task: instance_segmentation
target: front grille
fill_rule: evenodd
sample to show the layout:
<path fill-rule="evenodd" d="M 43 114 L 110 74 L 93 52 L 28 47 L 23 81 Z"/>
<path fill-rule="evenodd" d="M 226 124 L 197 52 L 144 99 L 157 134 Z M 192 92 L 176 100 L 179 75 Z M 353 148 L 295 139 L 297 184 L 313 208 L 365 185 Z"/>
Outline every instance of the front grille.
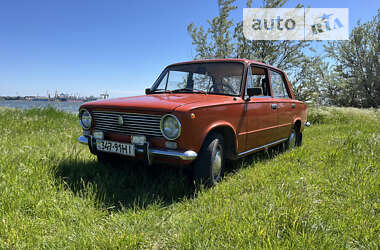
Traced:
<path fill-rule="evenodd" d="M 148 114 L 128 113 L 114 112 L 102 111 L 93 111 L 92 115 L 94 122 L 94 126 L 95 130 L 131 135 L 144 135 L 149 136 L 162 137 L 160 126 L 161 115 L 152 115 Z M 119 123 L 120 115 L 123 119 L 123 125 L 120 125 Z"/>

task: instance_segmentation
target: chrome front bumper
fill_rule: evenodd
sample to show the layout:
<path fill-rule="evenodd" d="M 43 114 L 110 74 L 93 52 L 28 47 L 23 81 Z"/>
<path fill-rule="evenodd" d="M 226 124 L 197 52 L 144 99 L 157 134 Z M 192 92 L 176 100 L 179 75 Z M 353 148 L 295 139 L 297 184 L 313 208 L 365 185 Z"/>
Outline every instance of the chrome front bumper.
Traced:
<path fill-rule="evenodd" d="M 88 145 L 88 137 L 84 136 L 80 136 L 78 139 L 79 143 Z"/>
<path fill-rule="evenodd" d="M 191 150 L 184 151 L 180 151 L 161 149 L 153 148 L 149 148 L 149 144 L 148 144 L 143 147 L 145 148 L 135 148 L 136 152 L 144 154 L 145 153 L 150 156 L 155 156 L 173 158 L 183 160 L 195 160 L 197 156 L 197 153 Z M 79 136 L 78 141 L 82 144 L 89 144 L 89 138 L 85 136 Z"/>

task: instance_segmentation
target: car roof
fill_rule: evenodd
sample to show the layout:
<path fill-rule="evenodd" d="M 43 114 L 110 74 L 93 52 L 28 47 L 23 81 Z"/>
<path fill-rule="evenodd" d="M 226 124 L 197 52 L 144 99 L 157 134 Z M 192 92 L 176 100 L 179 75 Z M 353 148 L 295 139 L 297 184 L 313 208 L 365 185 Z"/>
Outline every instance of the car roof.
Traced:
<path fill-rule="evenodd" d="M 189 61 L 182 62 L 176 63 L 169 65 L 170 66 L 180 65 L 185 64 L 198 63 L 217 62 L 238 62 L 246 64 L 255 64 L 265 66 L 279 71 L 283 72 L 283 71 L 271 65 L 263 63 L 258 61 L 240 58 L 226 58 L 222 59 L 201 59 Z"/>

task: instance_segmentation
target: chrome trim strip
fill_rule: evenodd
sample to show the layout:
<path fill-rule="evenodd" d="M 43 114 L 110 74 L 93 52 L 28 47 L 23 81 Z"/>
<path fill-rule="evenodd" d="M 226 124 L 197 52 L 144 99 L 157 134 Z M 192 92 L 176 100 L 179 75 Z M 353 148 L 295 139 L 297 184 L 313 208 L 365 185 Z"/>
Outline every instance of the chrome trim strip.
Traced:
<path fill-rule="evenodd" d="M 140 116 L 149 116 L 153 118 L 161 118 L 162 115 L 157 115 L 142 113 L 133 113 L 123 112 L 107 111 L 100 111 L 96 110 L 98 111 L 93 111 L 93 113 L 102 114 L 113 114 L 118 115 L 122 114 L 123 115 Z"/>
<path fill-rule="evenodd" d="M 132 118 L 126 115 L 122 115 L 123 118 L 128 120 L 129 121 L 137 123 L 155 122 L 158 123 L 160 122 L 160 119 L 152 119 L 148 118 L 144 119 L 138 119 Z M 109 121 L 115 122 L 113 121 L 118 121 L 118 117 L 111 116 L 111 115 L 107 117 L 99 116 L 98 114 L 94 114 L 94 116 L 98 119 L 96 120 Z"/>
<path fill-rule="evenodd" d="M 293 125 L 293 123 L 289 123 L 285 124 L 279 125 L 263 128 L 259 129 L 250 131 L 244 132 L 239 133 L 239 135 L 245 135 L 259 132 L 267 130 L 280 128 Z"/>
<path fill-rule="evenodd" d="M 268 144 L 254 148 L 244 152 L 238 154 L 238 156 L 240 156 L 256 151 L 263 149 L 267 147 L 272 146 L 276 144 L 278 144 L 287 140 L 288 140 L 288 138 L 284 138 Z"/>
<path fill-rule="evenodd" d="M 160 118 L 152 118 L 148 117 L 144 119 L 140 118 L 131 117 L 127 115 L 122 115 L 122 117 L 127 119 L 131 121 L 138 122 L 144 122 L 148 121 L 153 122 L 160 122 Z M 109 116 L 104 116 L 97 114 L 94 113 L 94 114 L 97 118 L 97 119 L 101 120 L 112 121 L 118 120 L 118 116 L 113 116 L 112 114 Z"/>
<path fill-rule="evenodd" d="M 155 156 L 163 156 L 181 159 L 182 160 L 192 160 L 196 159 L 197 155 L 197 153 L 193 151 L 189 150 L 184 152 L 175 151 L 171 150 L 167 150 L 155 149 L 151 148 L 150 151 L 151 154 Z"/>
<path fill-rule="evenodd" d="M 78 139 L 79 143 L 88 145 L 88 137 L 82 136 L 81 135 Z"/>

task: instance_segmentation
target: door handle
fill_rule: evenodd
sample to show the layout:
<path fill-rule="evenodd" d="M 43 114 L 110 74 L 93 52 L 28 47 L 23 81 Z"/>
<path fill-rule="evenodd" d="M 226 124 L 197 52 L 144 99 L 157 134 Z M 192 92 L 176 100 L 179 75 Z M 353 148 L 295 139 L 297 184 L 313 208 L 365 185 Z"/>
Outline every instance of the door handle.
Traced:
<path fill-rule="evenodd" d="M 293 103 L 292 105 L 291 105 L 293 109 L 297 106 Z"/>
<path fill-rule="evenodd" d="M 271 105 L 272 109 L 277 109 L 277 104 L 273 104 Z"/>

